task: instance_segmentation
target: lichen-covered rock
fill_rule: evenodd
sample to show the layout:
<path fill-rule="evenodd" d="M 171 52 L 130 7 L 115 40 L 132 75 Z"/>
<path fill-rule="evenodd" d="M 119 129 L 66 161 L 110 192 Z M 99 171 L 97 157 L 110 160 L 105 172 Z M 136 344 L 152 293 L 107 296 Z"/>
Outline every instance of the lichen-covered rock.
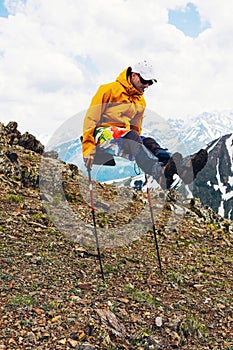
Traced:
<path fill-rule="evenodd" d="M 44 150 L 44 146 L 42 145 L 40 141 L 39 141 L 31 134 L 27 132 L 20 137 L 18 144 L 26 149 L 28 149 L 40 154 L 42 154 Z"/>

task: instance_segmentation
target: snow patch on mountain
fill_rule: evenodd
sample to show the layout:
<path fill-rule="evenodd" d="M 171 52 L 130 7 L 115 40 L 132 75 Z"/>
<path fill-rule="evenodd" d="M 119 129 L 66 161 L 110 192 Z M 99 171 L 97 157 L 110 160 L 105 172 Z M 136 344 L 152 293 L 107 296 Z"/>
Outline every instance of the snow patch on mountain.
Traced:
<path fill-rule="evenodd" d="M 231 137 L 229 137 L 226 141 L 226 148 L 228 152 L 231 163 L 231 170 L 233 173 L 233 135 L 232 133 Z"/>
<path fill-rule="evenodd" d="M 221 194 L 221 198 L 220 205 L 218 210 L 218 214 L 222 216 L 226 215 L 225 214 L 224 205 L 224 201 L 228 201 L 229 199 L 233 198 L 233 190 L 229 192 L 227 192 L 227 186 L 221 181 L 221 177 L 219 169 L 219 158 L 217 161 L 216 172 L 216 174 L 217 184 L 214 184 L 213 187 L 215 191 L 217 191 L 219 190 Z"/>

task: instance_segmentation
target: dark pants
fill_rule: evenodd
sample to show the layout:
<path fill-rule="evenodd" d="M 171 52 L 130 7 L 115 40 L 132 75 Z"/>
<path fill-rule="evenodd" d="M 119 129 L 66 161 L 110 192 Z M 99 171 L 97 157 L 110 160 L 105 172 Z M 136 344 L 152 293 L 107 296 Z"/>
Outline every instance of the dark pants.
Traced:
<path fill-rule="evenodd" d="M 126 153 L 130 154 L 131 155 L 136 156 L 137 153 L 139 148 L 139 144 L 143 144 L 147 149 L 151 151 L 153 155 L 157 157 L 159 162 L 163 163 L 165 165 L 171 157 L 171 153 L 167 151 L 167 150 L 160 147 L 160 146 L 153 138 L 149 137 L 142 137 L 134 130 L 132 130 L 126 134 L 122 139 L 122 147 Z"/>

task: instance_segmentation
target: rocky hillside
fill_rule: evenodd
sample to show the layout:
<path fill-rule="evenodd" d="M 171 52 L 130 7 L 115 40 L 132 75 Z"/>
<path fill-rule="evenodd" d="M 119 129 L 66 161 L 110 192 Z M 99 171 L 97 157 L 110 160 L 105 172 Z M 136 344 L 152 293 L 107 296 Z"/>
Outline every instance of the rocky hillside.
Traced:
<path fill-rule="evenodd" d="M 43 146 L 30 134 L 21 135 L 15 122 L 6 126 L 0 123 L 0 207 L 0 255 L 1 259 L 0 284 L 1 297 L 0 312 L 0 349 L 35 349 L 39 350 L 50 349 L 139 349 L 233 349 L 233 258 L 232 254 L 233 234 L 233 222 L 222 218 L 194 198 L 186 200 L 175 192 L 164 193 L 158 190 L 151 193 L 163 273 L 159 270 L 146 194 L 129 189 L 94 183 L 97 230 L 99 235 L 105 282 L 101 277 L 93 232 L 91 209 L 89 204 L 88 183 L 86 177 L 76 166 L 67 164 L 59 160 L 55 152 L 43 153 Z"/>

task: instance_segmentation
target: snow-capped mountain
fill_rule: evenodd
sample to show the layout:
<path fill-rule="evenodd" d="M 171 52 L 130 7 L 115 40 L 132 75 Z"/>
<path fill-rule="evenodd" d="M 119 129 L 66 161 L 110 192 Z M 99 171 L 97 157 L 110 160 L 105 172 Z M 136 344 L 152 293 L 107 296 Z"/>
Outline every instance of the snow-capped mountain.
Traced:
<path fill-rule="evenodd" d="M 232 133 L 233 129 L 233 111 L 229 112 L 211 113 L 206 112 L 199 115 L 184 122 L 183 127 L 180 121 L 179 121 L 178 125 L 173 123 L 174 130 L 176 131 L 180 139 L 185 146 L 189 154 L 195 152 L 201 148 L 205 148 L 211 141 L 216 139 L 221 136 Z"/>
<path fill-rule="evenodd" d="M 208 161 L 205 167 L 197 176 L 193 184 L 192 195 L 201 199 L 201 202 L 211 207 L 220 215 L 229 219 L 233 220 L 233 134 L 231 133 L 213 141 L 207 146 L 208 156 Z"/>
<path fill-rule="evenodd" d="M 225 111 L 223 112 L 217 112 L 209 113 L 205 112 L 197 116 L 185 120 L 181 119 L 169 119 L 160 123 L 159 123 L 157 119 L 153 122 L 153 118 L 145 116 L 144 126 L 146 133 L 151 135 L 161 142 L 162 145 L 173 151 L 179 151 L 184 155 L 192 154 L 201 148 L 205 148 L 211 141 L 221 136 L 232 133 L 233 129 L 233 111 Z"/>

